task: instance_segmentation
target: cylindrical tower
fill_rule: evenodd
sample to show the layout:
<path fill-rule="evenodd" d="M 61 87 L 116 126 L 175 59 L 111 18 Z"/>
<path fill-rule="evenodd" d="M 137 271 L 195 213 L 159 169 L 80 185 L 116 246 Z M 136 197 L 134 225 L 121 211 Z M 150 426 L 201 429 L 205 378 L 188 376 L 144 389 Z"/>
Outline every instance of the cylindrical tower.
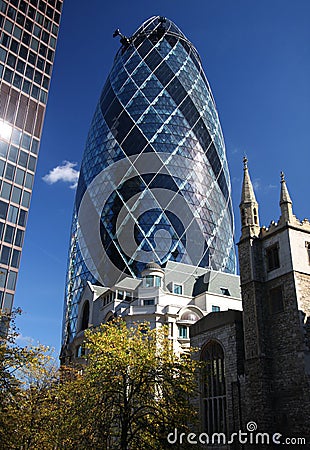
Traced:
<path fill-rule="evenodd" d="M 77 304 L 86 281 L 110 287 L 125 276 L 139 277 L 146 263 L 154 261 L 162 266 L 169 260 L 193 266 L 193 274 L 197 266 L 235 273 L 235 255 L 233 243 L 233 219 L 230 182 L 222 132 L 212 93 L 196 50 L 173 22 L 162 17 L 151 17 L 129 38 L 121 35 L 121 45 L 99 100 L 90 129 L 82 162 L 76 196 L 72 230 L 72 240 L 69 256 L 64 325 L 65 341 L 73 337 L 76 329 Z"/>

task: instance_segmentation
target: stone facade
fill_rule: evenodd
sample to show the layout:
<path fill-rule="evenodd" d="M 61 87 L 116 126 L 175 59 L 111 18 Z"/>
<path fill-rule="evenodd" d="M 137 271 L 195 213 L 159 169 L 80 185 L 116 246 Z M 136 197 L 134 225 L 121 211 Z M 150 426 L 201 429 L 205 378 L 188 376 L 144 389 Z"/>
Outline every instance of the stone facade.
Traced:
<path fill-rule="evenodd" d="M 215 340 L 222 346 L 225 356 L 225 372 L 227 403 L 227 430 L 228 436 L 240 429 L 246 433 L 249 422 L 255 422 L 257 428 L 256 433 L 268 433 L 270 440 L 274 433 L 280 433 L 281 444 L 288 438 L 303 438 L 307 444 L 295 448 L 307 448 L 310 443 L 310 247 L 310 224 L 308 220 L 300 221 L 294 216 L 291 201 L 283 174 L 281 174 L 281 188 L 280 201 L 281 215 L 278 223 L 272 222 L 268 228 L 259 226 L 258 204 L 256 200 L 245 159 L 244 174 L 240 211 L 242 223 L 242 234 L 238 245 L 241 289 L 243 312 L 237 327 L 232 311 L 224 313 L 222 323 L 213 315 L 208 315 L 191 327 L 192 344 L 200 347 L 200 357 L 203 358 L 204 348 L 210 341 Z M 255 446 L 260 449 L 273 448 L 272 444 L 266 445 L 266 441 Z M 236 445 L 229 448 L 254 448 L 249 442 L 244 445 Z M 203 410 L 201 405 L 201 427 L 208 433 L 208 428 L 204 427 Z M 242 320 L 243 335 L 237 330 Z"/>

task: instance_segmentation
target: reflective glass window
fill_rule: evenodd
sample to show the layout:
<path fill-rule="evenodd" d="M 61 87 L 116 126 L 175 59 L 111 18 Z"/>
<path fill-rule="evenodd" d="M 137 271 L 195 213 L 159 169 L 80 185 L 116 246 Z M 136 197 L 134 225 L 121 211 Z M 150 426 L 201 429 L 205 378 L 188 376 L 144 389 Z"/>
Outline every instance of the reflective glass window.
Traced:
<path fill-rule="evenodd" d="M 36 158 L 34 156 L 30 155 L 28 165 L 28 169 L 32 171 L 36 170 L 35 169 L 36 163 Z"/>
<path fill-rule="evenodd" d="M 30 90 L 31 83 L 27 80 L 24 80 L 22 89 L 24 93 L 25 92 L 27 94 L 29 94 Z"/>
<path fill-rule="evenodd" d="M 5 159 L 8 151 L 8 143 L 1 140 L 0 141 L 0 156 L 4 157 Z"/>
<path fill-rule="evenodd" d="M 22 203 L 21 201 L 22 206 L 23 206 L 27 208 L 29 207 L 31 194 L 27 191 L 24 191 L 23 194 L 22 199 Z"/>
<path fill-rule="evenodd" d="M 2 202 L 4 201 L 0 201 L 0 218 L 2 219 L 6 219 L 6 217 L 8 209 L 8 203 Z"/>
<path fill-rule="evenodd" d="M 17 66 L 16 68 L 19 73 L 24 74 L 25 67 L 25 63 L 23 61 L 19 60 L 17 62 Z"/>
<path fill-rule="evenodd" d="M 0 272 L 0 287 L 2 288 L 6 287 L 5 286 L 7 275 L 7 271 L 8 273 L 7 269 L 1 267 Z"/>
<path fill-rule="evenodd" d="M 0 60 L 4 62 L 6 58 L 7 52 L 5 49 L 1 48 L 0 49 Z"/>
<path fill-rule="evenodd" d="M 26 175 L 25 186 L 26 187 L 30 189 L 32 189 L 33 184 L 33 180 L 34 178 L 32 174 L 31 173 L 27 173 Z"/>
<path fill-rule="evenodd" d="M 20 184 L 18 185 L 23 185 L 24 179 L 25 171 L 21 170 L 23 169 L 17 168 L 16 172 L 15 183 Z"/>
<path fill-rule="evenodd" d="M 13 27 L 13 23 L 9 20 L 6 20 L 5 23 L 4 29 L 9 33 L 11 34 L 12 32 Z M 14 20 L 16 12 L 16 10 L 14 8 L 10 7 L 9 6 L 8 15 L 12 20 Z"/>
<path fill-rule="evenodd" d="M 31 136 L 27 134 L 24 133 L 22 137 L 22 140 L 21 145 L 24 149 L 29 150 L 30 150 Z"/>
<path fill-rule="evenodd" d="M 5 293 L 3 305 L 3 309 L 10 311 L 12 310 L 13 300 L 13 295 L 9 293 Z"/>
<path fill-rule="evenodd" d="M 15 171 L 15 166 L 12 166 L 14 165 L 8 163 L 6 167 L 5 174 L 5 178 L 9 180 L 13 180 Z"/>
<path fill-rule="evenodd" d="M 31 36 L 29 33 L 25 32 L 23 34 L 22 42 L 28 46 L 29 46 L 30 42 Z"/>
<path fill-rule="evenodd" d="M 22 31 L 22 30 L 19 26 L 15 25 L 14 28 L 13 34 L 15 38 L 16 37 L 19 41 L 21 39 Z"/>
<path fill-rule="evenodd" d="M 4 237 L 4 241 L 8 243 L 12 243 L 13 241 L 14 232 L 15 228 L 13 226 L 9 225 L 7 225 L 6 228 Z"/>
<path fill-rule="evenodd" d="M 39 42 L 36 38 L 32 38 L 31 43 L 31 48 L 35 51 L 37 52 L 39 47 Z"/>
<path fill-rule="evenodd" d="M 18 208 L 12 205 L 10 205 L 9 208 L 8 215 L 7 219 L 9 222 L 16 223 L 17 220 Z"/>
<path fill-rule="evenodd" d="M 19 264 L 20 256 L 21 252 L 18 250 L 14 249 L 13 252 L 11 263 L 11 266 L 17 268 L 18 268 Z"/>
<path fill-rule="evenodd" d="M 18 53 L 19 45 L 18 41 L 17 41 L 14 39 L 13 38 L 11 42 L 10 49 L 11 51 L 17 54 Z"/>
<path fill-rule="evenodd" d="M 26 152 L 22 151 L 21 150 L 19 157 L 18 164 L 21 165 L 21 166 L 26 168 L 27 167 L 28 155 Z"/>
<path fill-rule="evenodd" d="M 9 83 L 11 83 L 12 82 L 13 72 L 12 70 L 7 68 L 5 71 L 3 79 Z"/>
<path fill-rule="evenodd" d="M 11 200 L 13 202 L 19 204 L 21 197 L 21 191 L 22 193 L 21 189 L 15 186 L 13 188 Z"/>
<path fill-rule="evenodd" d="M 11 184 L 4 181 L 2 184 L 1 189 L 1 197 L 4 199 L 9 200 L 10 198 L 10 197 L 12 186 Z"/>
<path fill-rule="evenodd" d="M 13 162 L 16 162 L 17 158 L 18 150 L 18 148 L 12 145 L 11 144 L 9 152 L 8 159 Z"/>
<path fill-rule="evenodd" d="M 0 0 L 0 11 L 4 13 L 5 15 L 7 7 L 7 2 L 3 1 L 5 0 Z"/>
<path fill-rule="evenodd" d="M 17 272 L 11 271 L 9 271 L 8 279 L 7 284 L 7 289 L 12 290 L 14 291 L 15 289 L 17 276 Z"/>
<path fill-rule="evenodd" d="M 19 247 L 22 247 L 23 239 L 24 232 L 22 230 L 18 229 L 17 229 L 15 238 L 15 242 L 14 244 Z"/>
<path fill-rule="evenodd" d="M 0 263 L 7 265 L 9 264 L 10 256 L 11 252 L 11 248 L 4 245 L 2 247 L 0 259 Z"/>
<path fill-rule="evenodd" d="M 19 218 L 18 223 L 18 225 L 25 227 L 26 223 L 27 215 L 27 211 L 23 210 L 20 210 Z"/>

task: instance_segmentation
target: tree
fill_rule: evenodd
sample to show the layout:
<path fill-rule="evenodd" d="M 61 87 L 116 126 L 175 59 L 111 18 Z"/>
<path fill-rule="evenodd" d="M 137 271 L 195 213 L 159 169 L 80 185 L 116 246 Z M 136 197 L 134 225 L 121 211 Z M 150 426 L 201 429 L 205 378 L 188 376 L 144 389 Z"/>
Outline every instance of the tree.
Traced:
<path fill-rule="evenodd" d="M 47 349 L 42 346 L 21 348 L 16 343 L 17 334 L 13 314 L 12 328 L 0 338 L 0 449 L 5 450 L 101 450 L 139 450 L 172 448 L 166 437 L 177 428 L 179 433 L 188 433 L 195 420 L 195 410 L 191 401 L 197 387 L 196 375 L 199 362 L 192 360 L 190 354 L 178 356 L 174 354 L 166 326 L 156 331 L 144 322 L 128 328 L 123 320 L 119 319 L 85 332 L 85 343 L 86 349 L 85 362 L 82 366 L 57 368 Z"/>
<path fill-rule="evenodd" d="M 46 431 L 50 416 L 48 404 L 50 403 L 50 389 L 57 378 L 57 370 L 48 347 L 40 346 L 20 346 L 16 343 L 16 339 L 19 334 L 15 323 L 16 316 L 22 311 L 18 309 L 9 314 L 0 313 L 0 322 L 2 326 L 0 338 L 0 449 L 20 449 L 24 450 L 36 448 L 53 449 L 46 440 L 47 436 Z"/>
<path fill-rule="evenodd" d="M 190 401 L 197 388 L 196 378 L 198 362 L 193 360 L 189 354 L 177 356 L 173 351 L 167 328 L 153 329 L 146 323 L 138 324 L 128 328 L 123 320 L 116 320 L 103 325 L 98 329 L 86 331 L 87 364 L 84 369 L 83 380 L 87 394 L 87 410 L 91 413 L 87 424 L 92 431 L 92 445 L 100 445 L 95 448 L 138 449 L 170 448 L 166 436 L 176 428 L 181 432 L 188 432 L 188 425 L 194 421 L 196 411 Z"/>

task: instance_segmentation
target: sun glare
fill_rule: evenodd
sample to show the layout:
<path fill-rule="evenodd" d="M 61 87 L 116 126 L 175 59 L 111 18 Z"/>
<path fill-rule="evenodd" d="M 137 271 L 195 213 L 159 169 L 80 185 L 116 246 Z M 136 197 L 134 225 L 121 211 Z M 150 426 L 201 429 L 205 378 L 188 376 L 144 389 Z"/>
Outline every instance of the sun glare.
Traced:
<path fill-rule="evenodd" d="M 3 121 L 0 121 L 0 137 L 6 140 L 9 140 L 11 136 L 12 132 L 12 126 L 10 126 L 7 122 Z"/>

